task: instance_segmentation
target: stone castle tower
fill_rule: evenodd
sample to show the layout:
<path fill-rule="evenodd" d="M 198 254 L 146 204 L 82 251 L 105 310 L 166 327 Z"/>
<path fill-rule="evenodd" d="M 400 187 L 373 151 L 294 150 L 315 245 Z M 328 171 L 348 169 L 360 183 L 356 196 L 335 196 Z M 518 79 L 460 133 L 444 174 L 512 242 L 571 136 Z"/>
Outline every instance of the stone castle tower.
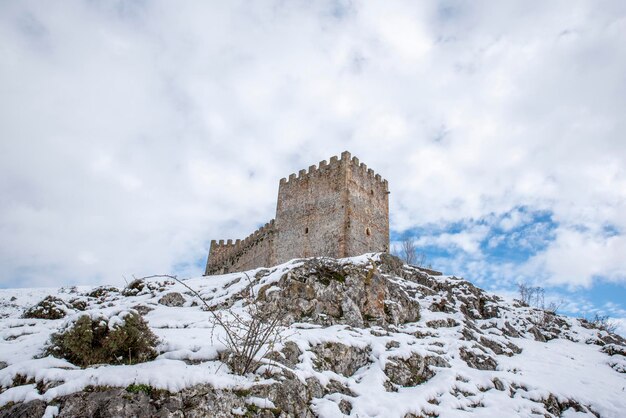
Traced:
<path fill-rule="evenodd" d="M 318 256 L 327 256 L 339 258 L 359 255 L 368 252 L 385 252 L 389 250 L 389 229 L 388 182 L 346 151 L 339 157 L 332 157 L 329 163 L 321 161 L 318 166 L 312 165 L 307 169 L 280 180 L 275 221 L 271 221 L 243 240 L 212 241 L 204 275 L 241 271 L 264 266 L 268 267 L 296 258 Z"/>

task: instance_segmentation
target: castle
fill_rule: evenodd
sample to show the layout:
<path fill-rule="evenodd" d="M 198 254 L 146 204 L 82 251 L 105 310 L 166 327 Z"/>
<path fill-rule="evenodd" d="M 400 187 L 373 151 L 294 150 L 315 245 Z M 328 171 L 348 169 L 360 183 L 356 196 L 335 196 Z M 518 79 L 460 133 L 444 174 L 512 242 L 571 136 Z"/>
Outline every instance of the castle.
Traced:
<path fill-rule="evenodd" d="M 346 151 L 339 157 L 333 156 L 329 162 L 321 161 L 318 166 L 312 165 L 307 169 L 280 180 L 275 221 L 271 221 L 243 240 L 211 241 L 205 275 L 242 271 L 264 266 L 272 266 L 296 258 L 319 256 L 339 258 L 359 255 L 368 252 L 389 252 L 389 229 L 388 182 Z"/>

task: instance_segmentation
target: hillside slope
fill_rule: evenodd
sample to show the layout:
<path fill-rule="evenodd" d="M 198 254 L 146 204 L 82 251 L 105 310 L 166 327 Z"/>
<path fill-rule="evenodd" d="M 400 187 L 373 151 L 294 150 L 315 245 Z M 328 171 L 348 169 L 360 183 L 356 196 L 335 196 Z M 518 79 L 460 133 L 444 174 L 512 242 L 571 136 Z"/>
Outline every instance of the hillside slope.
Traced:
<path fill-rule="evenodd" d="M 214 312 L 247 316 L 246 297 L 251 291 L 257 303 L 279 313 L 283 324 L 279 339 L 259 369 L 240 377 L 233 373 L 227 358 L 224 330 L 213 326 L 213 316 L 187 287 L 167 278 L 144 279 L 125 289 L 107 288 L 20 289 L 0 291 L 0 416 L 99 416 L 180 417 L 219 416 L 378 417 L 467 416 L 496 417 L 515 416 L 626 417 L 626 340 L 593 327 L 583 321 L 509 303 L 456 277 L 432 276 L 385 254 L 369 254 L 355 258 L 295 260 L 269 269 L 184 280 L 185 284 L 198 292 Z M 159 339 L 156 359 L 139 364 L 101 364 L 83 368 L 45 353 L 49 336 L 87 314 L 112 329 L 133 311 L 141 314 Z M 36 311 L 25 312 L 49 295 L 55 296 Z"/>

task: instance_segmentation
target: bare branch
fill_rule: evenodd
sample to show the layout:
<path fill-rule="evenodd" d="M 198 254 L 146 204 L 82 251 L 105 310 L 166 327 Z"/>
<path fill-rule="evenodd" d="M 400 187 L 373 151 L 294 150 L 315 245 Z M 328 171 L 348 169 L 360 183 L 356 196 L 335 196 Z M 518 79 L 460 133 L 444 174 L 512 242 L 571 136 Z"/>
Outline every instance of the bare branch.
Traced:
<path fill-rule="evenodd" d="M 243 290 L 244 300 L 244 314 L 237 313 L 231 308 L 224 311 L 217 311 L 214 306 L 209 305 L 199 292 L 175 276 L 171 275 L 153 275 L 144 277 L 139 280 L 154 278 L 169 278 L 181 284 L 200 300 L 213 319 L 211 330 L 211 340 L 213 340 L 214 329 L 216 324 L 225 331 L 225 339 L 218 338 L 219 342 L 226 346 L 231 355 L 230 364 L 234 372 L 243 375 L 256 370 L 264 359 L 271 351 L 277 342 L 281 341 L 281 330 L 283 314 L 278 307 L 268 304 L 260 305 L 256 298 L 253 280 L 245 271 L 244 274 L 249 285 Z"/>

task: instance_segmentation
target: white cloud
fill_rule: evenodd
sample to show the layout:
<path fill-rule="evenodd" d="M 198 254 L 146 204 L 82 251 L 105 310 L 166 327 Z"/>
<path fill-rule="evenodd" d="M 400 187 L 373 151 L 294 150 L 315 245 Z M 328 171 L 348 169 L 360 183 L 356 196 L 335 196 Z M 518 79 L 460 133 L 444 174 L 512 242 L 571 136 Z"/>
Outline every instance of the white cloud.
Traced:
<path fill-rule="evenodd" d="M 278 179 L 348 149 L 390 181 L 392 226 L 397 231 L 428 224 L 438 225 L 504 214 L 518 207 L 550 211 L 558 227 L 554 240 L 529 268 L 545 268 L 554 283 L 588 284 L 594 275 L 607 275 L 613 280 L 624 280 L 622 260 L 626 217 L 626 143 L 622 140 L 626 125 L 626 49 L 623 45 L 626 11 L 623 1 L 606 2 L 601 9 L 591 1 L 555 2 L 531 8 L 524 2 L 454 4 L 402 2 L 383 7 L 372 2 L 284 3 L 265 2 L 107 3 L 74 1 L 59 8 L 46 3 L 3 3 L 0 7 L 0 261 L 3 268 L 0 285 L 62 284 L 72 282 L 121 282 L 121 275 L 167 272 L 204 257 L 210 238 L 241 238 L 273 216 Z M 482 269 L 477 244 L 485 235 L 466 231 L 422 239 L 455 246 L 475 256 L 473 271 Z M 510 229 L 525 219 L 514 211 L 502 226 Z M 599 233 L 607 224 L 619 231 L 617 237 Z M 516 275 L 512 268 L 486 266 Z M 202 270 L 191 265 L 184 271 L 197 274 Z"/>
<path fill-rule="evenodd" d="M 556 238 L 545 251 L 540 253 L 529 260 L 526 268 L 543 273 L 548 279 L 548 283 L 552 285 L 591 286 L 593 277 L 602 277 L 606 280 L 622 281 L 626 275 L 626 265 L 622 256 L 626 253 L 626 236 L 604 236 L 586 232 L 561 228 L 557 233 Z"/>
<path fill-rule="evenodd" d="M 453 233 L 444 232 L 433 235 L 422 236 L 415 240 L 417 247 L 435 246 L 452 250 L 460 249 L 466 253 L 474 255 L 478 254 L 480 251 L 480 245 L 487 235 L 490 229 L 487 226 L 478 225 L 476 226 L 468 227 L 465 231 Z"/>
<path fill-rule="evenodd" d="M 516 209 L 502 217 L 500 221 L 499 226 L 502 230 L 506 231 L 510 231 L 523 224 L 528 223 L 533 220 L 532 219 L 531 215 L 518 209 Z"/>

